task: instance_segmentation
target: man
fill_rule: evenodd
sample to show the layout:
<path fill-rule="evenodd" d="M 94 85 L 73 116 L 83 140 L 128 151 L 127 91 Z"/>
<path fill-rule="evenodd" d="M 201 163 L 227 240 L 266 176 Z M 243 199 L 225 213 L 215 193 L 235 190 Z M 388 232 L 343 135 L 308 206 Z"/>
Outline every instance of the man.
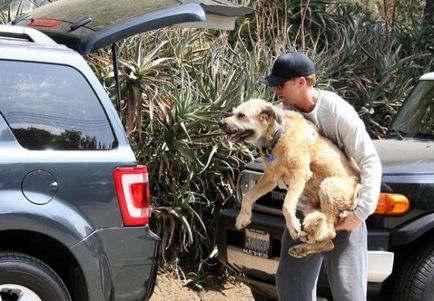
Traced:
<path fill-rule="evenodd" d="M 321 266 L 323 262 L 327 272 L 330 286 L 334 300 L 345 301 L 343 300 L 360 301 L 366 300 L 367 282 L 367 231 L 365 221 L 367 217 L 375 211 L 378 199 L 381 181 L 381 164 L 375 149 L 362 121 L 353 107 L 335 93 L 314 88 L 315 80 L 315 65 L 307 56 L 301 53 L 294 52 L 280 55 L 274 63 L 271 74 L 261 81 L 273 89 L 274 93 L 281 99 L 281 108 L 298 111 L 306 118 L 318 126 L 322 133 L 337 144 L 347 155 L 355 160 L 361 171 L 361 180 L 362 188 L 356 209 L 352 212 L 336 227 L 337 235 L 333 241 L 335 246 L 332 251 L 312 255 L 299 259 L 289 256 L 288 251 L 291 246 L 301 242 L 293 241 L 286 228 L 282 238 L 281 256 L 276 278 L 277 291 L 280 301 L 303 301 L 316 300 L 316 285 Z"/>

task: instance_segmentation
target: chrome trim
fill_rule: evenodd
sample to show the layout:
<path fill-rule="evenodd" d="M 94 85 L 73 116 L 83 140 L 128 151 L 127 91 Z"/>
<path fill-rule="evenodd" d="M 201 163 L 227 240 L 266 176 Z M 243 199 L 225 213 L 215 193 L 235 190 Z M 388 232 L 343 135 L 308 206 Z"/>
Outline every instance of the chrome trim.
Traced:
<path fill-rule="evenodd" d="M 262 205 L 258 204 L 254 204 L 253 209 L 254 207 L 254 210 L 262 212 L 279 216 L 282 216 L 282 211 L 283 210 L 272 207 Z"/>
<path fill-rule="evenodd" d="M 243 269 L 247 268 L 248 269 L 253 269 L 262 271 L 268 274 L 272 275 L 276 274 L 277 269 L 279 260 L 279 258 L 271 258 L 267 259 L 260 257 L 243 253 L 241 248 L 239 248 L 232 246 L 227 246 L 227 257 L 228 263 L 238 271 L 243 273 Z"/>
<path fill-rule="evenodd" d="M 394 253 L 390 252 L 382 251 L 368 251 L 368 282 L 383 282 L 392 272 L 394 260 Z"/>
<path fill-rule="evenodd" d="M 275 257 L 267 259 L 243 253 L 241 248 L 231 246 L 227 246 L 227 262 L 238 271 L 243 273 L 243 269 L 259 270 L 271 275 L 275 275 L 278 267 L 279 258 Z M 392 272 L 394 257 L 394 253 L 383 251 L 368 251 L 368 281 L 371 282 L 382 283 Z"/>
<path fill-rule="evenodd" d="M 254 186 L 263 174 L 262 172 L 253 171 L 249 170 L 243 170 L 239 175 L 237 182 L 237 202 L 239 206 L 244 195 L 242 192 L 242 185 L 248 185 L 249 189 Z M 281 216 L 282 212 L 281 208 L 276 208 L 263 205 L 259 204 L 254 204 L 253 208 L 257 211 L 271 214 Z M 286 184 L 280 179 L 277 186 L 281 189 L 286 190 L 287 188 Z M 282 204 L 283 206 L 283 199 Z"/>

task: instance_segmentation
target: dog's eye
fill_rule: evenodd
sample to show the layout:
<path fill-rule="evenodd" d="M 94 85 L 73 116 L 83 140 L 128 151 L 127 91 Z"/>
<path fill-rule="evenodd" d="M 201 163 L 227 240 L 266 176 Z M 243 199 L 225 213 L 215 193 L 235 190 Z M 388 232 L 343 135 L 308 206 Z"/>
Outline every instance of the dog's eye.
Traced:
<path fill-rule="evenodd" d="M 245 114 L 241 113 L 237 113 L 236 116 L 237 118 L 241 119 L 245 117 Z"/>

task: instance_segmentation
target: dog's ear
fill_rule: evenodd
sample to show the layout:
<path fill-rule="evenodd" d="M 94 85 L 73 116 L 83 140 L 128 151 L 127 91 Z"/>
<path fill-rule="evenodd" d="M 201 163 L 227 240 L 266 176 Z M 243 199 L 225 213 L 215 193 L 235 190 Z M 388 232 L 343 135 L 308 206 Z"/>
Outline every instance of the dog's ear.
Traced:
<path fill-rule="evenodd" d="M 262 118 L 270 122 L 270 121 L 274 120 L 280 124 L 282 123 L 282 116 L 279 114 L 278 113 L 276 109 L 273 105 L 269 104 L 270 105 L 265 106 L 263 110 L 261 111 L 260 116 Z"/>

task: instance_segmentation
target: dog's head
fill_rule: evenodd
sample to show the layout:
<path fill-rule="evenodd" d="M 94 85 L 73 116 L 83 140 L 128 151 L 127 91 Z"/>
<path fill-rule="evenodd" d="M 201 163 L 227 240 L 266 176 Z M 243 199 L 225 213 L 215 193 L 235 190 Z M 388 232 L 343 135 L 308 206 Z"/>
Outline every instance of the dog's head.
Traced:
<path fill-rule="evenodd" d="M 220 128 L 225 132 L 229 141 L 234 142 L 244 141 L 253 145 L 260 147 L 268 144 L 272 139 L 277 127 L 276 125 L 282 123 L 282 118 L 277 109 L 271 104 L 261 99 L 252 99 L 243 103 L 236 108 L 231 116 L 222 119 L 219 123 Z"/>

